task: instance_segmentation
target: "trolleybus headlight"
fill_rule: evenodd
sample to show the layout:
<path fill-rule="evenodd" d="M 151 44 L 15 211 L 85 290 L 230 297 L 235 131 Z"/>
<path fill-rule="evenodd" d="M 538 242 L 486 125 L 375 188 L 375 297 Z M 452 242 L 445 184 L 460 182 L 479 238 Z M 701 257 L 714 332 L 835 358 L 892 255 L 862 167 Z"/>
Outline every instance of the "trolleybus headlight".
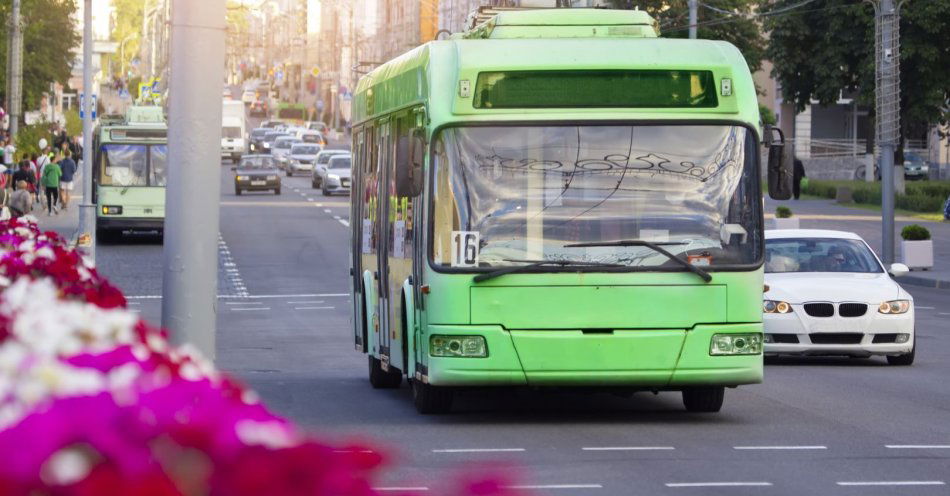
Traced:
<path fill-rule="evenodd" d="M 710 355 L 749 355 L 760 354 L 762 351 L 762 334 L 758 333 L 744 333 L 740 334 L 714 334 L 711 340 L 710 351 Z"/>
<path fill-rule="evenodd" d="M 462 336 L 440 335 L 434 335 L 430 337 L 430 355 L 438 357 L 487 357 L 487 345 L 484 336 Z"/>
<path fill-rule="evenodd" d="M 102 213 L 105 215 L 122 215 L 122 206 L 102 206 Z"/>
<path fill-rule="evenodd" d="M 240 175 L 236 177 L 237 182 L 238 181 L 247 181 L 249 178 L 249 176 L 242 176 Z"/>
<path fill-rule="evenodd" d="M 777 313 L 781 314 L 790 313 L 793 311 L 791 305 L 785 301 L 763 300 L 763 309 L 764 313 Z"/>
<path fill-rule="evenodd" d="M 882 302 L 879 307 L 879 313 L 886 314 L 903 314 L 910 310 L 910 300 L 893 300 L 891 301 Z"/>

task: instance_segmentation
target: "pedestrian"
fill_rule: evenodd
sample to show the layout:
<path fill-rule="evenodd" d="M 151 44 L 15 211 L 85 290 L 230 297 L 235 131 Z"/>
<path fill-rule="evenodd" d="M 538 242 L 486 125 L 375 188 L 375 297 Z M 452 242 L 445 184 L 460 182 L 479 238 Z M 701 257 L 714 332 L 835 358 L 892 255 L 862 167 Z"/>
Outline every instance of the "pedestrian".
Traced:
<path fill-rule="evenodd" d="M 31 196 L 28 190 L 28 186 L 25 181 L 21 181 L 16 184 L 16 189 L 10 197 L 9 206 L 13 217 L 20 217 L 32 213 L 32 201 Z"/>
<path fill-rule="evenodd" d="M 72 158 L 71 151 L 65 146 L 63 153 L 63 158 L 59 164 L 62 174 L 60 182 L 60 203 L 64 211 L 68 210 L 68 206 L 74 186 L 74 176 L 77 170 L 77 164 Z"/>
<path fill-rule="evenodd" d="M 4 149 L 3 161 L 4 165 L 7 169 L 12 169 L 14 162 L 14 155 L 16 150 L 13 144 L 12 140 L 7 140 Z"/>
<path fill-rule="evenodd" d="M 37 177 L 37 186 L 38 190 L 36 200 L 41 203 L 45 191 L 45 187 L 42 180 L 46 165 L 49 164 L 48 148 L 46 145 L 46 139 L 40 141 L 40 153 L 37 157 L 36 161 Z"/>
<path fill-rule="evenodd" d="M 54 161 L 45 165 L 42 174 L 42 183 L 44 187 L 47 204 L 47 211 L 48 215 L 58 214 L 59 211 L 56 204 L 58 201 L 60 182 L 62 171 L 57 163 Z"/>
<path fill-rule="evenodd" d="M 35 173 L 31 170 L 30 161 L 28 160 L 24 160 L 20 162 L 20 168 L 13 174 L 12 179 L 14 189 L 18 189 L 21 183 L 26 185 L 27 190 L 31 195 L 32 199 L 32 194 L 35 190 L 35 186 L 36 178 Z"/>
<path fill-rule="evenodd" d="M 793 163 L 793 195 L 795 200 L 798 200 L 800 196 L 801 186 L 802 180 L 807 177 L 805 173 L 804 167 L 802 162 L 799 158 L 795 157 Z"/>

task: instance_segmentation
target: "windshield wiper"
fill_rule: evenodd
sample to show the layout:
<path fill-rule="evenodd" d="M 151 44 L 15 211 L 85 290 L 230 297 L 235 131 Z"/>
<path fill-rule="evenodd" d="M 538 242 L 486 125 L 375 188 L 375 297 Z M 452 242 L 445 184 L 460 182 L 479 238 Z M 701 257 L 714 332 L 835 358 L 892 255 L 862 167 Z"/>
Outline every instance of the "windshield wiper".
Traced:
<path fill-rule="evenodd" d="M 528 263 L 526 265 L 505 267 L 491 272 L 476 275 L 473 279 L 474 282 L 481 282 L 505 275 L 513 273 L 521 272 L 535 268 L 547 266 L 569 267 L 619 268 L 628 267 L 627 265 L 577 261 L 559 260 L 526 260 L 506 259 L 503 261 Z"/>
<path fill-rule="evenodd" d="M 640 246 L 649 248 L 663 255 L 699 276 L 707 283 L 711 281 L 712 277 L 709 273 L 695 265 L 664 249 L 661 245 L 677 245 L 688 244 L 685 242 L 653 242 L 635 239 L 599 242 L 576 243 L 563 245 L 564 248 L 583 247 L 607 247 L 614 246 L 619 247 Z"/>

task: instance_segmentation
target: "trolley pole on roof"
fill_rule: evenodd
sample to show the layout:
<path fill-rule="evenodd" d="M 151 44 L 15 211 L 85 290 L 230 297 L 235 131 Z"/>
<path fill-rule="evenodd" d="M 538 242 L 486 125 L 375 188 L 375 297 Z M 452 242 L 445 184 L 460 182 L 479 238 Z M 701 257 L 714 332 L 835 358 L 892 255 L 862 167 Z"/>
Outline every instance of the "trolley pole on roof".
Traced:
<path fill-rule="evenodd" d="M 688 0 L 689 18 L 689 39 L 697 39 L 697 28 L 698 6 L 698 0 Z"/>
<path fill-rule="evenodd" d="M 93 191 L 92 185 L 93 163 L 93 122 L 92 115 L 93 111 L 92 96 L 95 92 L 93 88 L 92 66 L 93 60 L 92 0 L 84 0 L 83 51 L 83 92 L 85 96 L 81 101 L 83 115 L 82 124 L 83 134 L 82 157 L 82 201 L 80 205 L 77 247 L 86 258 L 95 263 L 96 255 L 96 238 L 95 234 L 96 222 L 95 205 L 92 201 Z"/>
<path fill-rule="evenodd" d="M 211 360 L 215 355 L 217 291 L 220 176 L 220 155 L 223 77 L 225 58 L 225 0 L 174 0 L 172 4 L 168 139 L 169 165 L 166 192 L 166 212 L 164 238 L 162 325 L 170 331 L 176 344 L 190 343 Z"/>
<path fill-rule="evenodd" d="M 882 257 L 887 264 L 895 262 L 895 173 L 894 154 L 900 139 L 900 129 L 899 12 L 900 4 L 895 5 L 894 0 L 870 0 L 875 9 L 875 69 L 876 137 L 879 150 L 878 162 L 881 171 L 882 183 Z"/>

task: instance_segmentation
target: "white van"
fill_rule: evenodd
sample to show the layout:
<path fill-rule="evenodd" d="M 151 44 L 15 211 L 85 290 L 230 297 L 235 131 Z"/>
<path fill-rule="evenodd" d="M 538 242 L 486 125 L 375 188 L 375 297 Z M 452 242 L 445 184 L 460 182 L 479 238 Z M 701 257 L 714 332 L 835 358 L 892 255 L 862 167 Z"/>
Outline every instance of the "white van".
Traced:
<path fill-rule="evenodd" d="M 223 101 L 222 116 L 221 156 L 229 158 L 236 163 L 245 152 L 247 144 L 245 122 L 244 116 L 245 110 L 243 102 L 231 100 Z"/>

